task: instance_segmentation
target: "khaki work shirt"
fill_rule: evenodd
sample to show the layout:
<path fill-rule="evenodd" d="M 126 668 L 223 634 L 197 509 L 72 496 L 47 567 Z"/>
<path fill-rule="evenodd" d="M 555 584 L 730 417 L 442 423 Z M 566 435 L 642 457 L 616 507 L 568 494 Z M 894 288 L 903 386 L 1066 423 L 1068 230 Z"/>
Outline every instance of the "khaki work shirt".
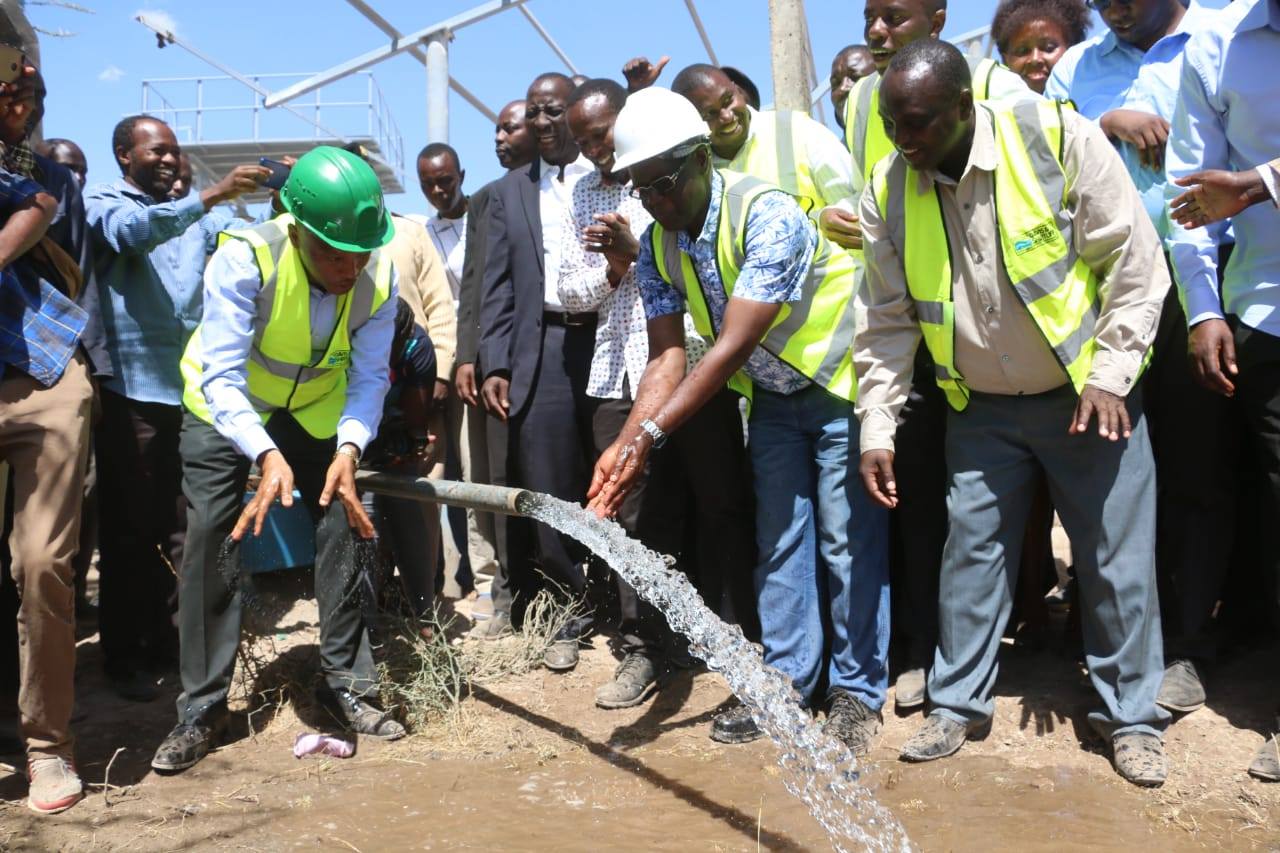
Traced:
<path fill-rule="evenodd" d="M 1098 276 L 1101 308 L 1095 331 L 1098 347 L 1087 384 L 1123 396 L 1131 389 L 1154 337 L 1170 280 L 1158 236 L 1119 155 L 1098 127 L 1071 111 L 1063 111 L 1064 168 L 1070 188 L 1067 205 L 1074 223 L 1073 238 L 1077 254 Z M 1012 287 L 1003 263 L 994 202 L 994 173 L 999 161 L 991 114 L 979 107 L 970 158 L 958 183 L 934 171 L 917 176 L 923 189 L 938 186 L 943 217 L 952 252 L 956 368 L 972 391 L 1013 396 L 1042 393 L 1067 384 L 1067 375 Z M 867 325 L 855 342 L 855 365 L 860 379 L 856 411 L 861 421 L 861 450 L 893 449 L 896 420 L 910 387 L 914 354 L 921 337 L 914 303 L 909 294 L 902 261 L 888 238 L 888 229 L 872 191 L 862 197 L 861 214 L 866 242 L 867 281 L 861 295 L 867 309 Z"/>
<path fill-rule="evenodd" d="M 437 360 L 437 376 L 442 380 L 451 381 L 456 351 L 457 327 L 457 311 L 445 266 L 425 226 L 408 218 L 394 215 L 395 236 L 387 247 L 398 277 L 400 294 L 412 309 L 417 323 L 426 330 L 431 339 Z"/>

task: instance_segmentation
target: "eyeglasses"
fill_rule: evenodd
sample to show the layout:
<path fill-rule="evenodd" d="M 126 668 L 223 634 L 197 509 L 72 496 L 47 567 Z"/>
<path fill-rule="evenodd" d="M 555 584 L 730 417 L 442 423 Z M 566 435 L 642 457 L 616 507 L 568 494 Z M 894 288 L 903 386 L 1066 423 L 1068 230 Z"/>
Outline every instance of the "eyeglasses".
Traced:
<path fill-rule="evenodd" d="M 656 196 L 667 196 L 673 192 L 686 165 L 692 157 L 687 157 L 672 173 L 658 178 L 645 186 L 633 186 L 628 193 L 634 198 L 643 202 Z"/>
<path fill-rule="evenodd" d="M 1124 6 L 1131 6 L 1136 0 L 1086 0 L 1086 5 L 1093 10 L 1099 13 L 1106 12 L 1114 2 Z"/>

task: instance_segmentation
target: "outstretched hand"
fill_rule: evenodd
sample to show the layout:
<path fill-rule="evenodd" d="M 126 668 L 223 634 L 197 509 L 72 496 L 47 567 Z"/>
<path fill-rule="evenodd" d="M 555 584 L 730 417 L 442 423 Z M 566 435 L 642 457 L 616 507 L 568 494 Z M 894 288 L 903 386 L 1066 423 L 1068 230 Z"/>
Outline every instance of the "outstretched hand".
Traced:
<path fill-rule="evenodd" d="M 254 537 L 260 536 L 266 516 L 275 500 L 279 499 L 284 507 L 291 507 L 293 503 L 294 475 L 280 450 L 272 449 L 263 454 L 259 461 L 261 472 L 261 480 L 253 498 L 245 507 L 231 534 L 231 539 L 235 542 L 240 542 L 252 523 Z"/>
<path fill-rule="evenodd" d="M 335 455 L 328 469 L 323 489 L 318 503 L 321 507 L 327 509 L 330 505 L 335 494 L 341 502 L 346 512 L 348 524 L 361 539 L 371 539 L 374 535 L 373 525 L 362 504 L 355 484 L 354 477 L 357 463 L 354 458 L 343 453 Z"/>

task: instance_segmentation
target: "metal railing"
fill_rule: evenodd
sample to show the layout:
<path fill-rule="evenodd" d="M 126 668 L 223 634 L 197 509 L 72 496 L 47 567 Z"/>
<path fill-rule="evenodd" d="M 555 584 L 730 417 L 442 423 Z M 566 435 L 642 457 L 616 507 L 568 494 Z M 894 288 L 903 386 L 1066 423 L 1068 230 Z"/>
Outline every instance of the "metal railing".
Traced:
<path fill-rule="evenodd" d="M 142 82 L 141 111 L 165 120 L 185 144 L 261 142 L 304 138 L 349 140 L 356 137 L 376 141 L 381 159 L 402 178 L 404 167 L 403 139 L 385 98 L 372 73 L 363 72 L 315 91 L 311 97 L 290 102 L 287 112 L 284 108 L 268 109 L 262 95 L 230 76 L 220 75 L 147 79 Z M 271 73 L 250 76 L 253 83 L 264 88 L 278 88 L 289 80 L 302 80 L 312 75 L 304 73 Z"/>

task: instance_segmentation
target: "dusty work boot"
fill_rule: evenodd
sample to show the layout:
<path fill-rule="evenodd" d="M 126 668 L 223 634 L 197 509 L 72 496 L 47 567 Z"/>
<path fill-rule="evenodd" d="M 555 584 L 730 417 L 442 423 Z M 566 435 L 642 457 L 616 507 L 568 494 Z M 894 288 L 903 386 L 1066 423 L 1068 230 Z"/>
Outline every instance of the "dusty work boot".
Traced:
<path fill-rule="evenodd" d="M 1167 760 L 1160 738 L 1152 734 L 1140 732 L 1128 732 L 1113 736 L 1112 741 L 1114 767 L 1120 776 L 1133 784 L 1144 787 L 1159 787 L 1165 782 L 1168 772 Z"/>
<path fill-rule="evenodd" d="M 949 756 L 957 752 L 967 740 L 980 740 L 990 732 L 991 719 L 967 724 L 957 722 L 943 715 L 935 713 L 928 716 L 925 722 L 906 742 L 901 749 L 900 758 L 905 761 L 914 762 L 925 762 Z"/>
<path fill-rule="evenodd" d="M 394 719 L 391 712 L 380 709 L 365 698 L 346 688 L 335 689 L 323 684 L 316 694 L 318 702 L 340 723 L 344 725 L 349 731 L 385 740 L 396 740 L 405 736 L 406 731 L 402 725 Z"/>
<path fill-rule="evenodd" d="M 1266 739 L 1256 754 L 1248 769 L 1248 773 L 1255 778 L 1267 782 L 1280 782 L 1280 745 L 1274 735 Z"/>
<path fill-rule="evenodd" d="M 738 704 L 714 717 L 710 737 L 717 742 L 729 744 L 739 744 L 751 742 L 761 737 L 763 733 L 754 720 L 748 707 L 742 704 Z"/>
<path fill-rule="evenodd" d="M 615 670 L 612 680 L 597 689 L 595 695 L 595 702 L 598 707 L 605 709 L 618 709 L 632 707 L 642 703 L 658 689 L 657 665 L 651 658 L 641 652 L 632 652 L 627 654 Z"/>
<path fill-rule="evenodd" d="M 823 732 L 843 742 L 855 756 L 862 756 L 869 753 L 873 739 L 881 730 L 883 719 L 880 711 L 873 711 L 859 699 L 847 691 L 836 689 L 830 694 L 826 720 L 823 726 Z"/>
<path fill-rule="evenodd" d="M 158 771 L 172 773 L 188 769 L 204 758 L 214 746 L 217 737 L 225 725 L 226 719 L 225 712 L 219 712 L 189 724 L 179 723 L 165 738 L 159 746 L 151 762 L 152 768 Z"/>
<path fill-rule="evenodd" d="M 55 814 L 65 811 L 83 798 L 83 784 L 71 762 L 58 756 L 30 760 L 28 764 L 29 784 L 28 807 L 39 814 Z"/>
<path fill-rule="evenodd" d="M 1204 706 L 1206 699 L 1206 695 L 1196 663 L 1188 659 L 1180 659 L 1172 662 L 1166 667 L 1161 686 L 1156 699 L 1157 704 L 1169 710 L 1184 713 L 1190 713 Z"/>
<path fill-rule="evenodd" d="M 470 631 L 469 636 L 473 638 L 484 640 L 494 640 L 513 635 L 514 631 L 510 615 L 507 611 L 495 611 L 490 618 L 480 622 Z"/>
<path fill-rule="evenodd" d="M 926 673 L 924 669 L 917 667 L 902 672 L 898 677 L 895 683 L 895 708 L 901 711 L 908 710 L 924 705 L 926 697 Z"/>

